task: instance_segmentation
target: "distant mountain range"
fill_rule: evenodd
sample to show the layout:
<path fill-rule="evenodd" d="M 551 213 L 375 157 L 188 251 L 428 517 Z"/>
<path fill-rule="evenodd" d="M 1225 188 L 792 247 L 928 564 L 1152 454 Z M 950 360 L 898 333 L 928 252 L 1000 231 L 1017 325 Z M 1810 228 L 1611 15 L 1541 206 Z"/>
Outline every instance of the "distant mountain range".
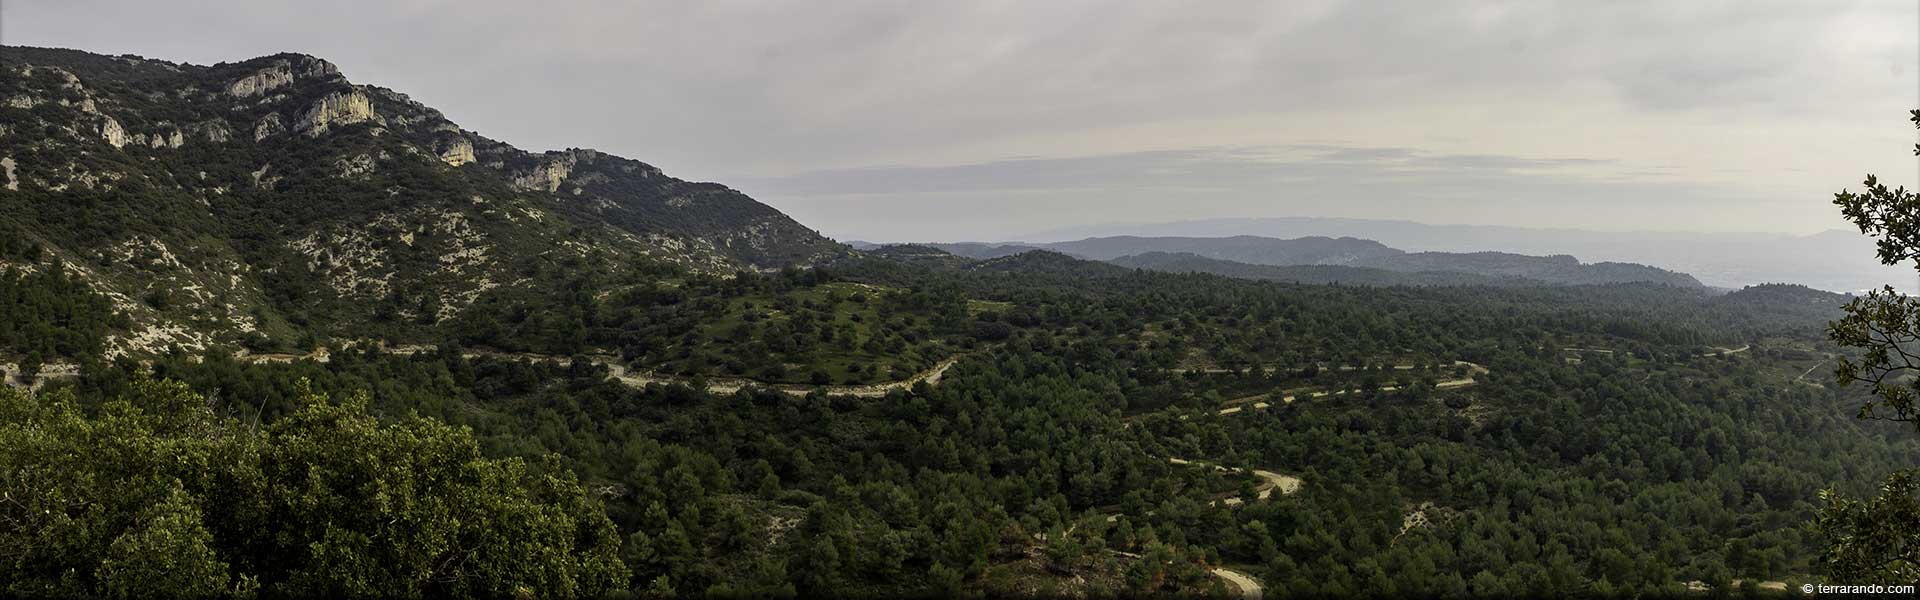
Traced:
<path fill-rule="evenodd" d="M 1398 272 L 1375 268 L 1317 264 L 1284 266 L 1255 264 L 1215 259 L 1188 253 L 1149 252 L 1112 259 L 1109 263 L 1124 267 L 1178 273 L 1209 273 L 1229 277 L 1314 284 L 1433 286 L 1475 285 L 1498 286 L 1518 286 L 1545 285 L 1543 281 L 1514 277 L 1500 277 L 1458 272 Z"/>
<path fill-rule="evenodd" d="M 1086 226 L 1031 234 L 1023 239 L 1050 242 L 1098 237 L 1133 236 L 1207 238 L 1254 236 L 1277 238 L 1356 236 L 1408 251 L 1461 252 L 1494 251 L 1533 255 L 1573 255 L 1585 260 L 1637 263 L 1690 274 L 1709 286 L 1731 288 L 1770 282 L 1790 282 L 1830 291 L 1855 291 L 1890 284 L 1912 290 L 1917 273 L 1910 267 L 1890 267 L 1877 263 L 1873 239 L 1853 230 L 1832 230 L 1805 236 L 1757 233 L 1609 232 L 1563 229 L 1462 225 L 1433 225 L 1407 221 L 1335 218 L 1286 217 L 1282 218 L 1228 218 L 1148 224 Z"/>
<path fill-rule="evenodd" d="M 1571 255 L 1535 256 L 1496 252 L 1406 252 L 1369 239 L 1308 237 L 1287 240 L 1246 235 L 1220 238 L 1117 236 L 1040 244 L 996 244 L 968 243 L 923 245 L 968 258 L 987 260 L 1038 250 L 1044 250 L 1136 268 L 1178 272 L 1204 272 L 1236 277 L 1314 283 L 1345 283 L 1371 285 L 1570 285 L 1645 282 L 1696 288 L 1705 286 L 1690 275 L 1642 265 L 1622 263 L 1583 263 Z"/>

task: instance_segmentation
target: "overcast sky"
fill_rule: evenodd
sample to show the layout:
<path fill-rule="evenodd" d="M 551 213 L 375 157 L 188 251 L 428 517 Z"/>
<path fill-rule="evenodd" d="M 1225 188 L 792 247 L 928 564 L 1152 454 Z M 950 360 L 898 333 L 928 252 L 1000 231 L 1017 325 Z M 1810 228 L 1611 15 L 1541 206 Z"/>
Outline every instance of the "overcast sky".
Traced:
<path fill-rule="evenodd" d="M 1918 170 L 1906 111 L 1920 105 L 1920 4 L 1913 0 L 1380 2 L 1209 0 L 1205 2 L 949 1 L 508 1 L 472 0 L 188 1 L 5 0 L 0 6 L 0 42 L 63 47 L 206 64 L 292 50 L 329 58 L 353 81 L 395 88 L 441 110 L 466 128 L 532 150 L 587 146 L 646 161 L 682 178 L 726 182 L 841 240 L 1007 239 L 1071 225 L 1219 217 L 1330 216 L 1593 229 L 1810 232 L 1845 226 L 1828 200 L 1869 172 L 1912 186 Z"/>

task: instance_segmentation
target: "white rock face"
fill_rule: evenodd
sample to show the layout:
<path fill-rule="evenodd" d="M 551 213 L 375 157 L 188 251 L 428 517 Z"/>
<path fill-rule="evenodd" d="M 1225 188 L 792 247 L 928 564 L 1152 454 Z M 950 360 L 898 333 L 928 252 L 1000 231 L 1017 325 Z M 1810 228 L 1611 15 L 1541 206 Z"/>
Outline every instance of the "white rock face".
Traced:
<path fill-rule="evenodd" d="M 374 113 L 370 99 L 358 90 L 331 93 L 319 100 L 304 113 L 294 129 L 303 132 L 310 136 L 317 136 L 324 133 L 331 125 L 345 125 L 378 120 L 378 116 Z"/>
<path fill-rule="evenodd" d="M 436 150 L 440 159 L 450 165 L 456 167 L 475 162 L 474 148 L 470 140 L 462 136 L 451 137 L 436 144 Z"/>
<path fill-rule="evenodd" d="M 290 66 L 284 63 L 280 63 L 257 72 L 252 75 L 236 81 L 229 85 L 228 92 L 236 97 L 244 98 L 262 94 L 270 90 L 290 85 L 294 79 Z"/>
<path fill-rule="evenodd" d="M 276 176 L 270 177 L 268 175 L 272 165 L 269 163 L 264 165 L 259 169 L 250 173 L 252 177 L 254 185 L 257 189 L 272 189 L 273 185 L 280 179 Z"/>
<path fill-rule="evenodd" d="M 123 127 L 111 116 L 102 115 L 103 122 L 100 126 L 100 134 L 106 142 L 116 148 L 121 148 L 128 142 L 129 136 Z"/>
<path fill-rule="evenodd" d="M 282 133 L 286 130 L 279 114 L 275 113 L 262 118 L 256 125 L 254 131 L 254 138 L 256 142 L 263 140 L 268 137 Z"/>
<path fill-rule="evenodd" d="M 515 178 L 514 183 L 516 188 L 527 191 L 542 190 L 549 192 L 555 192 L 569 175 L 574 162 L 569 156 L 545 162 L 528 173 Z"/>
<path fill-rule="evenodd" d="M 222 143 L 230 140 L 232 133 L 224 121 L 216 119 L 193 124 L 190 128 L 198 135 L 204 136 L 208 142 L 217 143 Z"/>
<path fill-rule="evenodd" d="M 146 145 L 154 149 L 167 148 L 178 148 L 184 146 L 185 140 L 183 132 L 176 127 L 169 132 L 157 132 L 149 136 L 142 134 L 137 134 L 131 137 L 136 145 Z"/>
<path fill-rule="evenodd" d="M 589 149 L 578 149 L 550 158 L 530 171 L 516 176 L 512 187 L 525 191 L 544 190 L 548 192 L 556 192 L 567 179 L 576 165 L 582 160 L 592 161 L 599 155 L 597 151 Z"/>
<path fill-rule="evenodd" d="M 18 181 L 15 175 L 16 163 L 11 156 L 0 158 L 0 170 L 4 170 L 4 176 L 6 181 L 5 188 L 11 191 L 18 191 Z"/>

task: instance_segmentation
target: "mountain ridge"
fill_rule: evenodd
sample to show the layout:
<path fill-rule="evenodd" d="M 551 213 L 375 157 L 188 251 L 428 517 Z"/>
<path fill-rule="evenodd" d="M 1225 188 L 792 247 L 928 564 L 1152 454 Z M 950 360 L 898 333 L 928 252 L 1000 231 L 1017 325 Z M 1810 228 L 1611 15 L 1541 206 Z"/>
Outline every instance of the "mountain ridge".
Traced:
<path fill-rule="evenodd" d="M 924 244 L 962 256 L 978 259 L 990 259 L 1033 250 L 1053 251 L 1088 259 L 1152 268 L 1167 267 L 1169 257 L 1139 259 L 1143 255 L 1186 255 L 1199 259 L 1237 264 L 1208 264 L 1188 259 L 1182 268 L 1219 273 L 1259 273 L 1256 277 L 1313 282 L 1387 284 L 1401 280 L 1416 285 L 1510 285 L 1518 283 L 1502 279 L 1527 280 L 1549 285 L 1647 282 L 1691 288 L 1706 287 L 1691 275 L 1638 264 L 1610 262 L 1584 263 L 1570 255 L 1534 256 L 1492 251 L 1464 252 L 1407 252 L 1367 238 L 1313 236 L 1285 239 L 1246 235 L 1220 238 L 1117 236 L 1038 244 L 994 244 L 978 243 Z M 1284 267 L 1333 266 L 1422 274 L 1418 277 L 1386 277 L 1376 273 L 1326 269 L 1260 270 L 1250 266 Z M 1444 273 L 1460 273 L 1452 282 L 1441 277 Z"/>
<path fill-rule="evenodd" d="M 1829 229 L 1811 234 L 1644 231 L 1598 231 L 1564 227 L 1546 228 L 1487 225 L 1431 224 L 1405 220 L 1328 217 L 1238 217 L 1147 223 L 1091 225 L 1045 231 L 1015 238 L 1046 242 L 1115 235 L 1216 237 L 1242 235 L 1280 237 L 1360 235 L 1403 250 L 1456 252 L 1499 251 L 1533 255 L 1571 254 L 1586 260 L 1636 263 L 1687 273 L 1714 287 L 1733 289 L 1767 282 L 1790 281 L 1830 291 L 1857 291 L 1889 284 L 1913 290 L 1913 272 L 1907 268 L 1882 265 L 1876 261 L 1874 239 L 1851 229 Z"/>
<path fill-rule="evenodd" d="M 215 344 L 293 338 L 303 331 L 333 334 L 397 332 L 450 319 L 485 295 L 560 293 L 552 285 L 561 273 L 585 271 L 616 278 L 656 269 L 720 274 L 809 264 L 845 253 L 848 249 L 728 186 L 676 179 L 643 162 L 587 149 L 529 152 L 465 129 L 395 89 L 351 82 L 323 58 L 287 52 L 206 66 L 71 50 L 0 46 L 0 202 L 0 230 L 46 249 L 36 260 L 0 257 L 0 268 L 43 270 L 56 261 L 106 295 L 140 326 L 112 343 L 116 353 L 157 352 L 174 345 L 193 351 Z"/>

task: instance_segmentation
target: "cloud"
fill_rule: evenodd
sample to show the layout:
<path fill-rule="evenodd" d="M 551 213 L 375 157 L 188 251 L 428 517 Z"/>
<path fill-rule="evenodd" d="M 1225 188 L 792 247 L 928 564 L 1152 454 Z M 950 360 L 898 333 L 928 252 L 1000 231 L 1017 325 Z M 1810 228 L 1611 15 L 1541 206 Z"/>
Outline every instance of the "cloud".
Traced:
<path fill-rule="evenodd" d="M 1797 198 L 1776 192 L 1700 184 L 1667 172 L 1602 159 L 1439 154 L 1407 148 L 1303 145 L 1153 151 L 1056 158 L 1025 158 L 939 166 L 884 166 L 823 170 L 741 181 L 739 188 L 759 197 L 776 199 L 805 221 L 823 223 L 829 235 L 874 241 L 1019 239 L 1025 233 L 1080 224 L 1248 216 L 1327 216 L 1404 219 L 1435 223 L 1540 224 L 1619 230 L 1673 230 L 1673 223 L 1698 223 L 1745 211 L 1770 211 Z"/>
<path fill-rule="evenodd" d="M 811 171 L 782 177 L 744 178 L 740 184 L 778 196 L 900 195 L 1022 190 L 1031 192 L 1073 190 L 1268 189 L 1305 182 L 1401 182 L 1428 185 L 1438 181 L 1483 181 L 1489 178 L 1531 177 L 1550 172 L 1565 177 L 1586 177 L 1576 171 L 1614 164 L 1609 160 L 1582 158 L 1529 158 L 1505 156 L 1432 154 L 1409 148 L 1383 148 L 1295 145 L 1279 146 L 1148 151 L 1059 158 L 1022 158 L 943 166 L 879 166 Z"/>
<path fill-rule="evenodd" d="M 1669 210 L 1636 214 L 1649 223 L 1777 229 L 1832 215 L 1818 192 L 1869 172 L 1911 177 L 1903 110 L 1916 104 L 1919 6 L 1909 0 L 1617 1 L 1212 0 L 1198 5 L 1154 0 L 712 2 L 582 0 L 538 7 L 508 0 L 215 0 L 173 4 L 129 0 L 6 2 L 0 37 L 10 44 L 65 46 L 207 63 L 293 50 L 326 56 L 357 81 L 399 88 L 473 130 L 531 149 L 588 146 L 645 160 L 680 176 L 738 183 L 780 208 L 844 219 L 816 208 L 828 195 L 1021 192 L 1021 209 L 997 218 L 1010 230 L 1031 214 L 1149 219 L 1197 206 L 1240 215 L 1282 209 L 1263 199 L 1308 185 L 1352 189 L 1337 210 L 1397 211 L 1420 186 L 1422 198 L 1465 197 L 1474 183 L 1512 191 L 1529 185 L 1638 186 L 1714 191 L 1672 195 Z M 1521 211 L 1545 225 L 1578 225 L 1571 216 L 1610 210 L 1621 200 L 1580 193 L 1535 197 L 1558 210 Z M 1802 198 L 1792 209 L 1710 213 L 1740 196 Z M 897 227 L 937 228 L 952 220 L 934 206 L 925 212 L 887 211 Z M 1208 191 L 1211 197 L 1170 207 L 1143 201 L 1128 185 L 1145 186 L 1164 202 L 1172 189 Z"/>

